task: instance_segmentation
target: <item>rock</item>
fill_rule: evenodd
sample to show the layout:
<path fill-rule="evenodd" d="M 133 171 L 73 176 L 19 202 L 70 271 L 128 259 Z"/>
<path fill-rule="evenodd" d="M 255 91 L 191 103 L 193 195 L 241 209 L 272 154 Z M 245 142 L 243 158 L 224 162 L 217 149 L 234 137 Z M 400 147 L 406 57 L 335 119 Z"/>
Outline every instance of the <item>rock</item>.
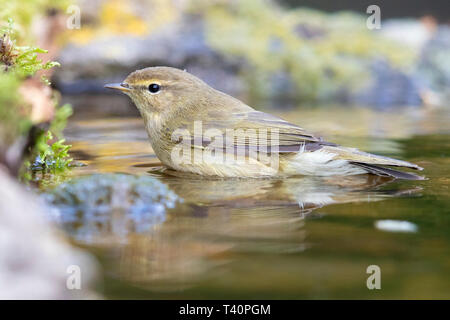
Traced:
<path fill-rule="evenodd" d="M 128 74 L 134 71 L 145 67 L 162 65 L 185 69 L 219 90 L 236 95 L 242 92 L 243 83 L 238 76 L 240 61 L 228 59 L 208 46 L 205 39 L 203 22 L 193 17 L 187 17 L 181 21 L 169 25 L 144 37 L 116 35 L 98 39 L 85 45 L 69 44 L 61 53 L 58 60 L 64 67 L 59 68 L 53 79 L 54 86 L 66 96 L 85 94 L 112 94 L 103 87 L 106 83 L 123 81 Z M 76 100 L 67 102 L 76 102 L 75 108 L 89 105 L 88 97 L 82 101 Z"/>
<path fill-rule="evenodd" d="M 351 102 L 356 102 L 365 106 L 371 106 L 377 109 L 387 109 L 400 106 L 420 106 L 422 102 L 420 94 L 422 87 L 418 77 L 413 73 L 407 73 L 393 67 L 384 59 L 376 59 L 370 64 L 370 68 L 373 78 L 369 87 L 355 93 L 350 99 Z"/>
<path fill-rule="evenodd" d="M 59 60 L 63 66 L 54 77 L 54 83 L 66 99 L 80 109 L 99 110 L 106 115 L 137 114 L 133 107 L 123 108 L 124 103 L 132 106 L 131 101 L 108 92 L 103 87 L 104 83 L 121 81 L 132 71 L 146 67 L 162 65 L 184 69 L 200 78 L 213 87 L 241 99 L 255 107 L 271 107 L 296 106 L 307 103 L 360 104 L 383 109 L 405 105 L 421 105 L 428 85 L 420 72 L 414 72 L 414 61 L 421 49 L 426 50 L 428 41 L 440 27 L 430 18 L 420 20 L 408 19 L 384 21 L 381 31 L 371 31 L 366 28 L 366 17 L 358 14 L 332 14 L 307 9 L 289 10 L 279 7 L 272 2 L 256 1 L 250 6 L 241 3 L 216 5 L 207 3 L 191 7 L 172 8 L 174 19 L 169 19 L 155 28 L 152 22 L 143 12 L 150 12 L 157 15 L 158 10 L 138 1 L 121 2 L 134 20 L 129 26 L 91 14 L 91 42 L 72 42 L 61 53 Z M 96 10 L 82 7 L 84 12 Z M 97 5 L 105 9 L 106 3 Z M 115 9 L 113 17 L 120 15 Z"/>
<path fill-rule="evenodd" d="M 450 27 L 446 26 L 440 26 L 434 35 L 424 46 L 422 50 L 420 60 L 417 67 L 417 74 L 421 74 L 421 79 L 430 90 L 432 94 L 436 95 L 437 99 L 431 104 L 445 105 L 450 97 Z"/>
<path fill-rule="evenodd" d="M 425 21 L 414 19 L 392 19 L 382 23 L 382 27 L 379 32 L 382 36 L 392 40 L 400 44 L 405 45 L 416 51 L 420 51 L 426 43 L 433 35 L 435 27 L 435 21 L 432 27 L 429 23 L 425 23 Z"/>
<path fill-rule="evenodd" d="M 155 178 L 147 176 L 136 176 L 125 174 L 94 174 L 72 179 L 43 194 L 44 201 L 54 208 L 50 217 L 61 225 L 72 236 L 79 242 L 90 243 L 107 243 L 112 240 L 126 241 L 127 234 L 134 233 L 143 233 L 151 231 L 153 227 L 165 222 L 167 210 L 175 207 L 176 204 L 182 201 L 162 183 Z"/>
<path fill-rule="evenodd" d="M 46 218 L 46 210 L 41 205 L 36 197 L 22 188 L 17 182 L 0 169 L 0 183 L 2 192 L 0 194 L 0 299 L 64 299 L 99 298 L 91 290 L 97 271 L 97 264 L 93 257 L 86 253 L 69 245 Z M 80 268 L 81 289 L 69 290 L 67 284 L 74 268 Z"/>

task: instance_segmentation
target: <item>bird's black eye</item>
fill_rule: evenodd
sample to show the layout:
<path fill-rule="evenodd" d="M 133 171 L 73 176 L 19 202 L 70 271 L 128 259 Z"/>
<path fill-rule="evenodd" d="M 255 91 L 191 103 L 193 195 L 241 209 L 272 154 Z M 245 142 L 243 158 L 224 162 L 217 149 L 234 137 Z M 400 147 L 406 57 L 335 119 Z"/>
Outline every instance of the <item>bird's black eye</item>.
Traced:
<path fill-rule="evenodd" d="M 161 87 L 159 84 L 153 83 L 149 85 L 149 91 L 152 93 L 158 93 L 156 92 L 160 91 Z"/>

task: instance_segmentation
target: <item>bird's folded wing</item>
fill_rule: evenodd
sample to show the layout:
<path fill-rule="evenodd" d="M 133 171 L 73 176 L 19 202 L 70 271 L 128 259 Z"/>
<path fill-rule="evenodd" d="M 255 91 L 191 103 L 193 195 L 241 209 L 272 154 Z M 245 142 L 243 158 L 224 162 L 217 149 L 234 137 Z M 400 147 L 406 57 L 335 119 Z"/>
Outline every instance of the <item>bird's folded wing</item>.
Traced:
<path fill-rule="evenodd" d="M 412 163 L 387 157 L 367 153 L 354 148 L 349 148 L 325 141 L 307 132 L 298 126 L 280 118 L 260 111 L 251 110 L 246 112 L 234 113 L 219 113 L 216 117 L 201 121 L 201 130 L 193 128 L 193 123 L 188 124 L 189 139 L 183 139 L 183 143 L 188 143 L 195 148 L 208 148 L 223 149 L 227 152 L 234 152 L 240 149 L 269 153 L 290 153 L 321 150 L 335 155 L 335 159 L 341 159 L 356 164 L 362 164 L 405 167 L 421 170 L 422 168 Z"/>
<path fill-rule="evenodd" d="M 263 112 L 255 111 L 238 113 L 229 113 L 221 117 L 217 117 L 213 119 L 202 120 L 200 125 L 197 121 L 197 129 L 192 122 L 188 127 L 188 131 L 192 134 L 190 141 L 184 139 L 184 141 L 197 148 L 227 148 L 227 150 L 246 149 L 259 152 L 274 153 L 298 152 L 302 150 L 315 150 L 319 148 L 323 145 L 335 145 L 326 142 L 318 138 L 296 125 L 277 117 Z M 198 129 L 201 124 L 201 130 Z"/>

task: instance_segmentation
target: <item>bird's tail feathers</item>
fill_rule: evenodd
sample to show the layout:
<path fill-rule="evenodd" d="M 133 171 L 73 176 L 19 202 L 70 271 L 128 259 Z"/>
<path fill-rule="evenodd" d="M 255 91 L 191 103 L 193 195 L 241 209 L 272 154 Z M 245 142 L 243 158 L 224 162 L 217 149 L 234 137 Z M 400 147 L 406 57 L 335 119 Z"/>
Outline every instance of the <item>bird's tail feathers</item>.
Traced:
<path fill-rule="evenodd" d="M 421 176 L 414 174 L 400 171 L 384 167 L 377 165 L 370 164 L 357 162 L 350 162 L 353 164 L 366 170 L 370 173 L 383 176 L 387 176 L 396 178 L 400 179 L 411 180 L 424 180 L 425 178 Z"/>

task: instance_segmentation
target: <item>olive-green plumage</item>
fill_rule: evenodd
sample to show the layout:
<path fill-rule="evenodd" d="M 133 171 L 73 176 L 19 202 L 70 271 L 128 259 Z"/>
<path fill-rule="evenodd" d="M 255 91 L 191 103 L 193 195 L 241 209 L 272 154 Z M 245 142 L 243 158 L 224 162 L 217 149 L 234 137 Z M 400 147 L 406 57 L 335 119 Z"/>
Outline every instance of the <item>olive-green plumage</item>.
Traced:
<path fill-rule="evenodd" d="M 201 80 L 185 71 L 168 67 L 152 67 L 132 72 L 122 84 L 105 85 L 106 87 L 119 90 L 130 96 L 142 115 L 153 148 L 157 156 L 165 165 L 174 169 L 204 175 L 214 175 L 226 177 L 252 177 L 301 174 L 308 175 L 348 175 L 369 173 L 407 179 L 422 179 L 416 175 L 384 167 L 404 167 L 422 170 L 419 166 L 408 162 L 366 153 L 353 148 L 348 148 L 324 141 L 307 132 L 298 126 L 275 116 L 255 110 L 241 101 L 212 88 Z M 208 146 L 227 154 L 231 153 L 245 161 L 218 162 L 209 160 L 204 156 L 201 161 L 193 161 L 195 152 L 210 152 Z M 187 162 L 174 158 L 174 148 L 189 145 L 192 151 Z M 225 138 L 226 131 L 231 129 L 234 135 L 232 139 Z M 183 132 L 182 139 L 174 139 L 174 132 Z M 218 132 L 222 132 L 225 143 L 218 139 Z M 213 139 L 207 132 L 215 132 Z M 260 157 L 262 153 L 266 156 L 263 162 Z M 197 130 L 200 123 L 201 131 Z"/>

